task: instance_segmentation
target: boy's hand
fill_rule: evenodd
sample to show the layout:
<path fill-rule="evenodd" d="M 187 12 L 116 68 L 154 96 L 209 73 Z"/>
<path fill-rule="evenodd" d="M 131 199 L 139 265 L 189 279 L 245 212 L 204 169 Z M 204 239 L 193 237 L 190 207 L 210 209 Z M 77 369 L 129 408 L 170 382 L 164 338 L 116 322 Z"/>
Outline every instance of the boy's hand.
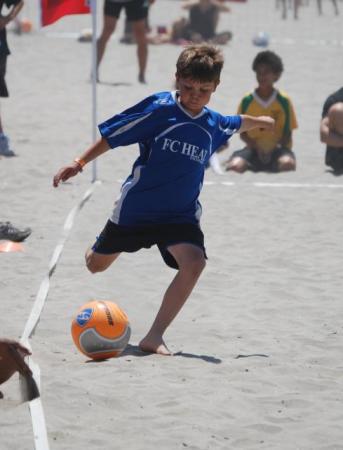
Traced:
<path fill-rule="evenodd" d="M 275 126 L 275 121 L 272 117 L 266 116 L 259 116 L 259 119 L 261 123 L 259 126 L 260 129 L 267 130 L 273 130 Z"/>
<path fill-rule="evenodd" d="M 21 373 L 22 375 L 31 374 L 31 370 L 24 361 L 24 357 L 29 355 L 32 353 L 20 343 L 14 340 L 4 338 L 0 338 L 0 385 L 6 381 L 17 371 Z"/>
<path fill-rule="evenodd" d="M 258 128 L 262 130 L 266 130 L 271 131 L 273 130 L 275 125 L 275 121 L 272 117 L 266 116 L 259 116 L 241 115 L 242 121 L 241 126 L 239 132 L 243 133 L 250 130 Z"/>
<path fill-rule="evenodd" d="M 53 180 L 53 186 L 57 188 L 59 184 L 62 180 L 63 182 L 76 175 L 83 170 L 79 163 L 75 162 L 69 166 L 64 167 L 60 169 L 54 177 Z"/>

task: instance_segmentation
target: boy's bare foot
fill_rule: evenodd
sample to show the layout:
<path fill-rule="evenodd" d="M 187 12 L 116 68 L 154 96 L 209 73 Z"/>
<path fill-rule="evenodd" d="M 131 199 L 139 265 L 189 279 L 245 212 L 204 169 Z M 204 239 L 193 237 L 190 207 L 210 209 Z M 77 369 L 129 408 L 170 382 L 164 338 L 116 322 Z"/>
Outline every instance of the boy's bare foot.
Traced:
<path fill-rule="evenodd" d="M 170 351 L 167 347 L 162 338 L 157 336 L 151 336 L 147 335 L 139 344 L 139 347 L 142 351 L 150 353 L 154 353 L 167 356 L 171 356 L 172 354 Z"/>

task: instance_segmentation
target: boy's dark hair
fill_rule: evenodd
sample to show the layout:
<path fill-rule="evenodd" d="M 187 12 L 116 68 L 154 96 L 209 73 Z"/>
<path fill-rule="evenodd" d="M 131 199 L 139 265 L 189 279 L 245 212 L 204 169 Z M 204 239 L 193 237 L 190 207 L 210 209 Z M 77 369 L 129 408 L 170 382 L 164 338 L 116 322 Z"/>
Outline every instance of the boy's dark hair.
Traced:
<path fill-rule="evenodd" d="M 277 74 L 281 74 L 283 71 L 283 64 L 281 58 L 275 53 L 271 51 L 267 50 L 258 53 L 255 58 L 252 65 L 252 69 L 256 72 L 258 66 L 262 64 L 265 65 L 269 66 L 273 73 Z"/>
<path fill-rule="evenodd" d="M 176 75 L 184 78 L 188 78 L 202 82 L 210 82 L 212 81 L 219 82 L 220 78 L 220 74 L 224 63 L 224 59 L 221 51 L 212 45 L 204 44 L 192 45 L 185 48 L 180 55 L 177 61 L 176 66 L 177 70 Z"/>

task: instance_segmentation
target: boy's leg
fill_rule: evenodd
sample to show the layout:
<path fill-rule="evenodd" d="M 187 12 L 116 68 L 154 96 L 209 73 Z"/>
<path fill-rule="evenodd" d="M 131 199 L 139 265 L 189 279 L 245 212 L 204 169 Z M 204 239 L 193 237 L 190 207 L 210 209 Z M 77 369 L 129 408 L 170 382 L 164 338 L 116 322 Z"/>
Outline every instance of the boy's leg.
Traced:
<path fill-rule="evenodd" d="M 278 148 L 273 151 L 272 158 L 270 165 L 270 170 L 274 172 L 292 171 L 296 170 L 296 158 L 294 153 L 290 149 L 286 148 Z"/>
<path fill-rule="evenodd" d="M 249 169 L 255 170 L 256 158 L 256 152 L 248 147 L 238 150 L 234 151 L 228 161 L 225 168 L 227 171 L 231 170 L 240 173 L 242 173 Z"/>
<path fill-rule="evenodd" d="M 90 247 L 86 252 L 85 257 L 87 269 L 92 273 L 102 272 L 107 269 L 117 258 L 121 253 L 104 254 L 96 253 Z"/>
<path fill-rule="evenodd" d="M 285 156 L 280 157 L 278 161 L 278 170 L 279 172 L 288 171 L 292 171 L 296 170 L 296 162 L 292 157 L 288 156 L 285 155 Z"/>
<path fill-rule="evenodd" d="M 240 157 L 234 157 L 227 163 L 226 168 L 227 171 L 231 170 L 240 173 L 244 173 L 248 168 L 248 164 L 246 160 Z"/>
<path fill-rule="evenodd" d="M 166 346 L 163 340 L 163 334 L 181 309 L 184 304 L 191 293 L 198 279 L 206 264 L 204 253 L 202 249 L 194 245 L 185 243 L 171 245 L 168 250 L 178 263 L 179 271 L 168 288 L 165 294 L 160 308 L 150 330 L 142 340 L 139 345 L 143 351 L 159 353 L 165 355 L 170 355 L 171 353 Z"/>

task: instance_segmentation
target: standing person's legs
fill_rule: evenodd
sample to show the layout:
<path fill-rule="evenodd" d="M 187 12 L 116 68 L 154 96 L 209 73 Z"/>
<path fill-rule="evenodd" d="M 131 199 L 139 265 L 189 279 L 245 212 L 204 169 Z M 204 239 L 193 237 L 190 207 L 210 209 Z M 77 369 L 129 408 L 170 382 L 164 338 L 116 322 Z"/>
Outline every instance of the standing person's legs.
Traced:
<path fill-rule="evenodd" d="M 0 58 L 0 98 L 5 98 L 9 97 L 9 94 L 5 78 L 7 65 L 7 55 L 1 55 Z M 15 156 L 15 153 L 10 149 L 9 145 L 9 141 L 8 137 L 4 133 L 1 118 L 0 116 L 0 155 L 4 156 L 9 157 Z"/>
<path fill-rule="evenodd" d="M 7 56 L 1 56 L 0 59 L 0 97 L 7 97 L 9 96 L 7 87 L 5 79 L 7 60 Z M 4 134 L 3 133 L 3 130 L 1 118 L 0 116 L 0 135 Z"/>
<path fill-rule="evenodd" d="M 301 2 L 301 0 L 294 0 L 294 19 L 298 19 L 298 12 Z"/>
<path fill-rule="evenodd" d="M 339 13 L 338 5 L 337 0 L 332 0 L 333 6 L 334 6 L 335 14 L 338 15 Z"/>
<path fill-rule="evenodd" d="M 132 22 L 132 27 L 134 35 L 137 45 L 137 55 L 138 59 L 139 71 L 138 79 L 140 83 L 145 83 L 145 74 L 147 62 L 148 53 L 147 34 L 146 25 L 146 21 L 147 20 L 143 19 L 138 21 Z"/>
<path fill-rule="evenodd" d="M 111 36 L 114 31 L 115 31 L 117 22 L 120 12 L 121 6 L 118 4 L 116 4 L 105 1 L 104 8 L 103 28 L 100 36 L 97 41 L 97 71 L 103 57 L 107 43 Z M 98 73 L 97 78 L 98 80 Z"/>
<path fill-rule="evenodd" d="M 282 19 L 286 19 L 287 17 L 287 7 L 286 0 L 281 0 L 282 14 Z"/>
<path fill-rule="evenodd" d="M 146 0 L 132 0 L 126 4 L 126 13 L 128 21 L 132 22 L 132 29 L 137 46 L 137 55 L 138 59 L 139 71 L 138 79 L 140 83 L 145 83 L 145 74 L 147 62 L 148 52 L 147 29 L 147 22 L 149 6 L 149 2 Z"/>
<path fill-rule="evenodd" d="M 318 12 L 319 15 L 322 15 L 322 0 L 317 0 L 317 4 Z"/>
<path fill-rule="evenodd" d="M 191 293 L 198 279 L 206 264 L 204 252 L 201 248 L 191 244 L 183 243 L 168 246 L 168 251 L 175 259 L 179 267 L 179 271 L 169 286 L 164 296 L 161 306 L 153 323 L 149 331 L 139 344 L 140 348 L 144 351 L 157 353 L 165 355 L 170 355 L 171 353 L 168 349 L 163 340 L 163 335 L 167 328 L 179 312 Z"/>

